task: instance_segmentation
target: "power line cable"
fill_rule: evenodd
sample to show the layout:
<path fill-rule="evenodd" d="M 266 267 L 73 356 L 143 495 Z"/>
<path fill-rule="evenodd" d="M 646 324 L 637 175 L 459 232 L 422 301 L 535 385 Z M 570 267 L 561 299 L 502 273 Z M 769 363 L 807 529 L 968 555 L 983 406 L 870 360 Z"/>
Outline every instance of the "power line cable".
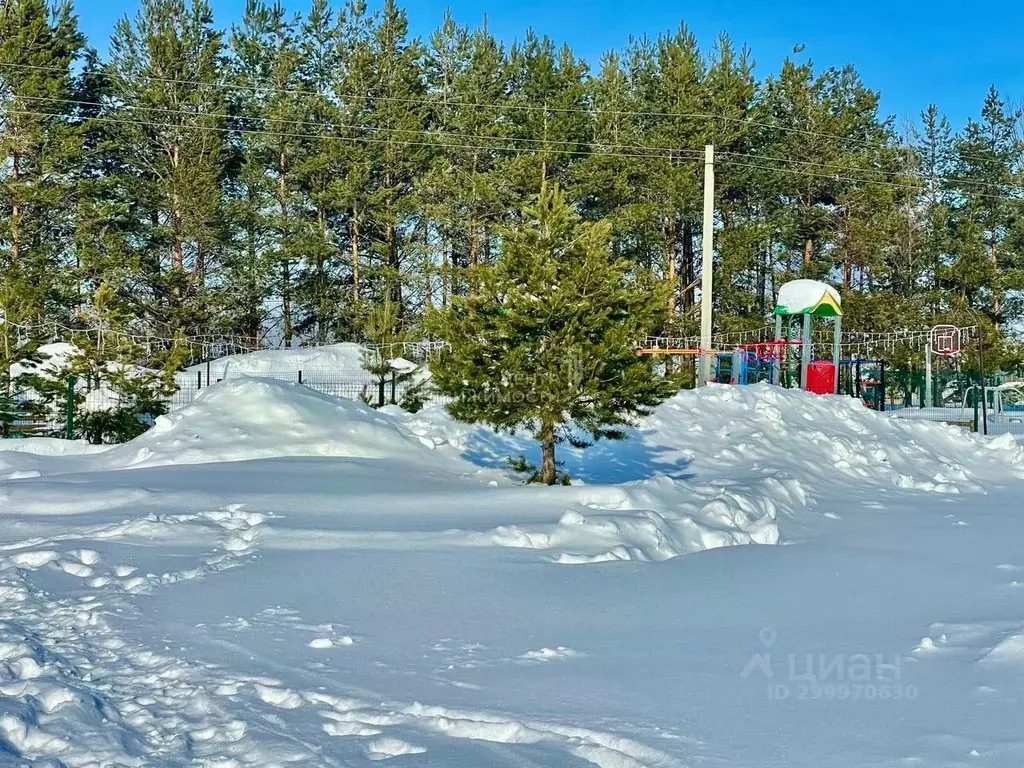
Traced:
<path fill-rule="evenodd" d="M 435 141 L 415 141 L 388 138 L 384 139 L 361 136 L 348 137 L 329 134 L 320 134 L 286 133 L 256 129 L 234 128 L 223 126 L 184 126 L 174 123 L 128 119 L 105 116 L 96 116 L 89 119 L 111 123 L 232 134 L 246 134 L 347 142 L 355 144 L 364 143 L 438 147 L 453 149 L 476 149 L 525 154 L 536 152 L 536 148 L 504 147 L 482 144 L 450 143 Z M 563 154 L 579 156 L 604 156 L 646 159 L 654 159 L 661 155 L 585 150 L 558 150 Z M 12 110 L 10 114 L 44 117 L 64 117 L 64 115 L 32 110 Z M 686 152 L 694 152 L 693 161 L 695 165 L 702 162 L 697 156 L 698 150 L 672 150 L 673 153 Z M 443 133 L 423 132 L 429 136 L 443 137 Z M 690 158 L 680 158 L 685 162 Z"/>
<path fill-rule="evenodd" d="M 539 145 L 536 149 L 548 149 L 550 145 L 578 146 L 580 142 L 526 137 L 457 134 L 427 129 L 408 129 L 311 121 L 282 118 L 231 115 L 227 113 L 201 113 L 178 109 L 123 104 L 119 107 L 132 111 L 150 111 L 196 117 L 232 120 L 262 121 L 287 125 L 313 126 L 328 129 L 358 130 L 379 133 L 390 133 L 420 135 L 465 141 L 491 141 L 507 143 L 529 142 Z M 636 150 L 637 153 L 574 150 L 570 149 L 555 150 L 567 154 L 586 156 L 595 155 L 641 158 L 689 156 L 696 159 L 702 155 L 702 150 L 633 144 L 592 142 L 602 148 Z M 736 152 L 720 151 L 717 156 L 743 158 L 757 163 L 776 162 L 816 167 L 834 171 L 871 172 L 863 167 L 834 165 L 820 162 Z M 349 137 L 320 134 L 286 133 L 278 131 L 224 127 L 225 131 L 236 133 L 256 133 L 281 137 L 337 140 L 374 143 L 372 139 L 357 136 Z M 924 181 L 938 181 L 950 184 L 972 184 L 977 186 L 1024 191 L 1022 187 L 961 178 L 915 173 L 912 177 Z M 214 126 L 182 126 L 176 123 L 160 123 L 99 115 L 86 118 L 121 123 L 206 130 L 220 130 Z M 865 183 L 877 183 L 912 189 L 918 188 L 913 184 L 839 175 L 834 173 L 808 174 L 804 175 Z M 519 151 L 517 147 L 498 147 L 452 143 L 420 142 L 409 141 L 402 144 L 439 146 L 451 149 L 491 149 L 499 151 Z M 48 97 L 18 97 L 33 100 L 102 108 L 106 105 L 100 102 Z M 35 114 L 39 116 L 63 117 L 63 115 L 22 110 L 14 114 Z M 982 195 L 977 196 L 1013 200 L 1020 199 L 1011 195 Z M 743 165 L 736 163 L 736 167 L 772 169 L 764 166 Z M 886 173 L 882 168 L 877 173 Z M 652 155 L 639 153 L 657 153 Z"/>
<path fill-rule="evenodd" d="M 439 102 L 437 96 L 399 97 L 360 93 L 337 92 L 332 95 L 336 98 L 349 98 L 356 100 L 410 104 L 437 105 L 478 109 L 488 107 L 496 109 L 523 111 L 537 111 L 556 114 L 597 114 L 638 117 L 657 117 L 698 120 L 721 120 L 725 122 L 740 123 L 803 136 L 834 139 L 875 149 L 879 144 L 866 140 L 834 133 L 789 127 L 773 122 L 751 118 L 709 113 L 689 113 L 666 111 L 628 110 L 604 110 L 597 107 L 556 107 L 534 104 L 519 104 L 512 101 L 496 102 L 480 102 L 443 100 Z M 143 74 L 138 76 L 160 83 L 214 88 L 255 93 L 265 92 L 315 96 L 322 98 L 326 95 L 322 92 L 298 88 L 286 88 L 267 84 L 251 85 L 163 77 L 156 75 Z M 67 73 L 66 68 L 10 62 L 0 63 L 0 67 L 7 67 Z M 985 159 L 978 156 L 962 154 L 966 159 Z"/>

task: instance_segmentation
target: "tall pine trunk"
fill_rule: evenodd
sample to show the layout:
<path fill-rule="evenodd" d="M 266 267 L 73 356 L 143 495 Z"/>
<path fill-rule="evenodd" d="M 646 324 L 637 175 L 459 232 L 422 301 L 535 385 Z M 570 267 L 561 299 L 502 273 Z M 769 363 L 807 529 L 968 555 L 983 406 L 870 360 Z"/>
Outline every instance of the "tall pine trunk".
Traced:
<path fill-rule="evenodd" d="M 289 261 L 286 258 L 282 263 L 282 306 L 283 328 L 283 339 L 285 348 L 290 347 L 293 336 L 293 326 L 291 296 L 291 278 Z"/>
<path fill-rule="evenodd" d="M 197 243 L 196 251 L 195 276 L 194 283 L 198 292 L 202 294 L 202 289 L 205 284 L 206 272 L 206 251 L 201 243 Z"/>
<path fill-rule="evenodd" d="M 326 334 L 325 321 L 328 317 L 331 309 L 328 294 L 324 252 L 318 252 L 316 257 L 315 266 L 317 281 L 317 295 L 316 299 L 317 311 L 316 325 L 318 341 L 326 344 Z M 319 229 L 325 249 L 330 246 L 329 237 L 327 232 L 325 212 L 322 206 L 318 206 L 317 213 Z"/>
<path fill-rule="evenodd" d="M 180 162 L 180 153 L 179 148 L 176 144 L 172 149 L 171 158 L 172 170 L 173 170 L 170 219 L 172 236 L 171 269 L 175 271 L 184 269 L 184 257 L 183 238 L 184 218 L 182 200 L 178 187 L 177 174 Z"/>
<path fill-rule="evenodd" d="M 358 211 L 357 207 L 353 206 L 350 222 L 350 236 L 351 266 L 353 279 L 352 298 L 354 304 L 358 305 L 360 297 L 359 253 L 359 224 Z"/>
<path fill-rule="evenodd" d="M 283 340 L 285 347 L 290 347 L 293 335 L 292 307 L 291 302 L 291 277 L 289 261 L 289 256 L 285 242 L 285 227 L 288 220 L 286 198 L 286 185 L 285 176 L 287 165 L 287 161 L 283 148 L 278 154 L 276 189 L 281 218 L 281 248 L 282 252 L 281 275 L 282 312 L 283 324 Z"/>
<path fill-rule="evenodd" d="M 993 270 L 993 278 L 995 281 L 998 277 L 997 240 L 995 231 L 993 230 L 990 237 L 990 258 Z M 1001 298 L 999 294 L 997 286 L 993 286 L 993 313 L 999 313 L 1001 306 Z"/>
<path fill-rule="evenodd" d="M 450 247 L 448 235 L 444 232 L 442 239 L 440 273 L 441 303 L 442 310 L 448 308 L 449 282 L 449 275 L 450 271 L 449 266 L 449 251 Z"/>
<path fill-rule="evenodd" d="M 397 227 L 393 224 L 388 224 L 387 229 L 387 242 L 388 266 L 393 272 L 391 276 L 392 284 L 390 295 L 401 313 L 402 301 L 402 292 L 400 264 Z"/>
<path fill-rule="evenodd" d="M 674 216 L 668 223 L 667 261 L 666 268 L 666 278 L 670 288 L 668 302 L 668 311 L 671 318 L 675 314 L 676 304 L 676 269 L 677 253 L 678 221 Z"/>
<path fill-rule="evenodd" d="M 20 225 L 22 208 L 17 199 L 18 192 L 16 190 L 14 202 L 12 204 L 10 223 L 11 251 L 11 260 L 13 265 L 19 265 L 21 248 Z M 17 190 L 20 179 L 20 170 L 21 160 L 20 153 L 14 152 L 12 156 L 13 165 L 12 170 L 12 189 Z"/>
<path fill-rule="evenodd" d="M 247 273 L 248 283 L 248 295 L 245 307 L 245 317 L 246 333 L 251 336 L 254 348 L 259 350 L 260 336 L 259 301 L 253 299 L 258 293 L 257 285 L 258 285 L 255 267 L 258 259 L 254 235 L 251 228 L 247 228 L 246 233 L 247 263 L 250 267 Z"/>
<path fill-rule="evenodd" d="M 683 221 L 682 238 L 682 280 L 686 287 L 683 294 L 682 303 L 684 312 L 695 306 L 695 289 L 693 284 L 696 278 L 694 237 L 695 233 L 694 222 L 690 219 Z"/>
<path fill-rule="evenodd" d="M 549 421 L 545 421 L 539 434 L 542 450 L 542 460 L 540 474 L 540 482 L 547 485 L 554 485 L 556 481 L 555 446 L 555 432 L 553 423 Z"/>
<path fill-rule="evenodd" d="M 425 309 L 429 311 L 433 306 L 432 284 L 433 276 L 431 268 L 431 263 L 428 257 L 424 264 L 424 303 Z"/>

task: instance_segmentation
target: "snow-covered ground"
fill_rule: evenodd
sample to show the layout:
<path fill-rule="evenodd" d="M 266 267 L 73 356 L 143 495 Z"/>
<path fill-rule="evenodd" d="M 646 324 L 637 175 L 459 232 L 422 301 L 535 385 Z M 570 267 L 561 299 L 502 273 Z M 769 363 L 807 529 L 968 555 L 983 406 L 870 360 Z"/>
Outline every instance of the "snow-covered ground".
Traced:
<path fill-rule="evenodd" d="M 293 378 L 300 371 L 307 373 L 322 371 L 355 374 L 364 374 L 363 364 L 367 348 L 357 343 L 344 342 L 335 344 L 288 349 L 271 349 L 231 355 L 206 363 L 197 364 L 187 368 L 178 375 L 179 382 L 187 384 L 194 380 L 197 373 L 205 376 L 209 371 L 212 382 L 242 376 L 264 376 Z M 401 372 L 417 368 L 416 363 L 397 356 L 392 361 L 394 367 Z M 416 344 L 395 345 L 396 351 L 407 345 L 414 352 Z"/>
<path fill-rule="evenodd" d="M 529 442 L 454 423 L 435 406 L 414 415 L 320 395 L 294 383 L 241 377 L 213 387 L 130 444 L 103 448 L 59 441 L 8 441 L 0 456 L 0 766 L 355 766 L 381 761 L 397 766 L 785 767 L 1006 766 L 1024 764 L 1024 739 L 1018 735 L 1024 677 L 1024 523 L 1019 511 L 1024 481 L 1024 450 L 1007 437 L 984 439 L 943 424 L 886 418 L 852 401 L 769 388 L 714 386 L 676 396 L 625 441 L 563 454 L 576 486 L 523 487 L 501 469 L 506 455 L 532 449 Z"/>

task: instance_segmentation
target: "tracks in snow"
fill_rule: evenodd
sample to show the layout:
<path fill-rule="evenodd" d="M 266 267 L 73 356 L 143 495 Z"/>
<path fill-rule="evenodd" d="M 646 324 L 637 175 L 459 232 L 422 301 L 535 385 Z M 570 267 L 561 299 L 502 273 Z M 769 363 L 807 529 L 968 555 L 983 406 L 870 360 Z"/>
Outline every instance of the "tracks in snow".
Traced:
<path fill-rule="evenodd" d="M 418 703 L 382 702 L 364 694 L 354 698 L 326 690 L 291 689 L 277 677 L 235 674 L 221 667 L 186 658 L 188 651 L 149 647 L 127 641 L 117 626 L 138 616 L 134 597 L 183 580 L 205 578 L 242 564 L 257 553 L 261 529 L 268 517 L 233 504 L 220 509 L 196 514 L 152 515 L 7 546 L 0 557 L 0 597 L 6 609 L 0 624 L 0 758 L 13 755 L 22 765 L 72 768 L 192 766 L 207 768 L 249 768 L 291 765 L 330 767 L 401 758 L 405 762 L 437 752 L 464 765 L 590 764 L 604 768 L 676 768 L 678 761 L 637 741 L 595 729 L 480 711 L 444 708 Z M 215 543 L 195 564 L 161 573 L 142 573 L 133 565 L 108 563 L 99 551 L 84 548 L 64 549 L 67 543 L 173 540 L 178 532 Z M 332 625 L 304 625 L 296 614 L 279 610 L 267 617 L 310 635 L 307 645 L 317 650 L 349 645 L 356 641 Z M 47 590 L 48 583 L 66 587 L 59 597 Z"/>

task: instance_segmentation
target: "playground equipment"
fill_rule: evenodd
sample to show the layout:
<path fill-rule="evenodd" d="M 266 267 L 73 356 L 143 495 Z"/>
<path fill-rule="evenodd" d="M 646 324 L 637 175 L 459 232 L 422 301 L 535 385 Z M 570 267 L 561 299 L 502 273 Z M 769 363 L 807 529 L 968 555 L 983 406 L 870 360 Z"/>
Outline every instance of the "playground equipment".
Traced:
<path fill-rule="evenodd" d="M 741 385 L 756 383 L 762 381 L 773 381 L 774 372 L 784 355 L 784 348 L 788 346 L 798 347 L 802 342 L 780 341 L 763 341 L 738 345 L 732 353 L 719 353 L 718 367 L 719 371 L 718 380 Z M 723 370 L 728 371 L 728 376 L 723 375 Z"/>
<path fill-rule="evenodd" d="M 772 372 L 772 383 L 780 385 L 784 376 L 788 376 L 792 361 L 788 360 L 787 351 L 791 345 L 798 346 L 800 351 L 799 366 L 799 384 L 804 389 L 821 394 L 838 392 L 838 371 L 840 359 L 841 325 L 842 310 L 840 296 L 835 289 L 819 281 L 802 279 L 788 282 L 780 287 L 776 306 L 773 311 L 775 318 L 775 340 L 779 350 L 778 362 Z M 814 318 L 831 318 L 833 322 L 832 360 L 812 361 L 812 328 Z M 794 318 L 799 318 L 799 341 L 794 338 L 797 330 Z"/>
<path fill-rule="evenodd" d="M 997 418 L 1004 415 L 1012 414 L 1011 418 L 1020 419 L 1024 416 L 1024 382 L 1007 382 L 995 386 L 986 388 L 985 395 L 986 405 L 991 415 Z M 981 402 L 982 396 L 980 385 L 974 384 L 967 388 L 963 393 L 962 408 L 973 408 L 976 404 Z"/>
<path fill-rule="evenodd" d="M 840 383 L 839 388 L 840 393 L 859 399 L 868 407 L 874 410 L 884 411 L 886 407 L 885 397 L 887 360 L 881 359 L 857 358 L 840 360 L 839 379 Z"/>
<path fill-rule="evenodd" d="M 1024 434 L 1024 381 L 1005 382 L 1005 374 L 980 375 L 978 370 L 964 369 L 966 349 L 971 349 L 980 370 L 984 370 L 984 344 L 977 326 L 940 325 L 929 328 L 842 332 L 842 303 L 837 291 L 819 280 L 796 280 L 780 286 L 772 325 L 720 332 L 712 336 L 710 349 L 704 349 L 696 337 L 649 337 L 637 343 L 638 354 L 664 356 L 666 371 L 673 363 L 708 356 L 713 362 L 711 381 L 740 385 L 767 382 L 784 387 L 799 387 L 818 394 L 846 394 L 862 400 L 869 408 L 915 418 L 965 423 L 973 416 L 972 427 L 986 433 L 988 418 L 1018 424 Z M 832 319 L 832 327 L 816 328 L 816 318 Z M 995 393 L 991 389 L 1005 383 L 1014 384 Z M 975 408 L 974 401 L 989 407 Z M 906 413 L 915 406 L 916 414 Z M 925 365 L 920 365 L 922 351 Z"/>

